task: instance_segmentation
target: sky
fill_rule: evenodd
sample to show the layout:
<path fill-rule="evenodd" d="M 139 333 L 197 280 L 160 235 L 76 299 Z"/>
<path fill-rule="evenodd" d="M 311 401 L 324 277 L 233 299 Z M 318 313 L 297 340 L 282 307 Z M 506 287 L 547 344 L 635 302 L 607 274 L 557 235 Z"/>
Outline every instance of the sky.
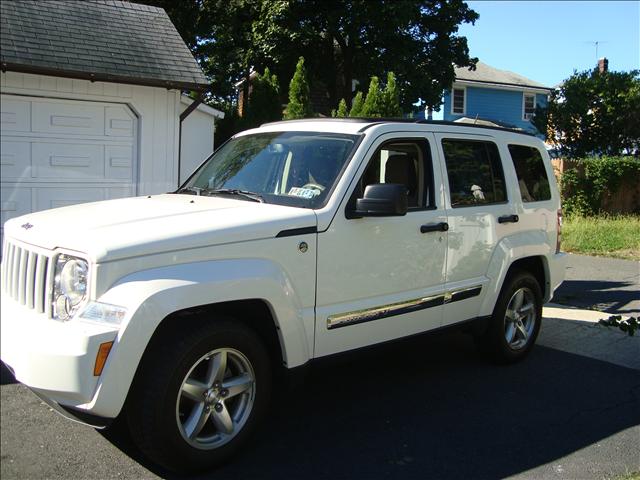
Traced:
<path fill-rule="evenodd" d="M 574 72 L 586 70 L 596 66 L 598 57 L 608 57 L 610 70 L 627 71 L 640 68 L 640 1 L 467 1 L 468 5 L 481 16 L 473 25 L 463 23 L 458 34 L 467 37 L 470 55 L 496 68 L 514 72 L 551 87 L 556 86 Z M 595 42 L 598 42 L 597 55 Z"/>

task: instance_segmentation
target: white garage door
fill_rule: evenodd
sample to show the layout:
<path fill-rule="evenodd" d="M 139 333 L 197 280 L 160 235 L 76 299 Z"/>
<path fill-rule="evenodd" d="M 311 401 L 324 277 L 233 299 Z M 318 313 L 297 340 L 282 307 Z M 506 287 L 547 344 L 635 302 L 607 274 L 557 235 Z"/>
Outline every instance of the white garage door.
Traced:
<path fill-rule="evenodd" d="M 1 217 L 2 225 L 8 219 L 31 212 L 80 203 L 136 195 L 137 154 L 137 118 L 127 105 L 85 101 L 42 98 L 13 95 L 1 95 L 1 153 L 0 157 L 1 179 Z"/>

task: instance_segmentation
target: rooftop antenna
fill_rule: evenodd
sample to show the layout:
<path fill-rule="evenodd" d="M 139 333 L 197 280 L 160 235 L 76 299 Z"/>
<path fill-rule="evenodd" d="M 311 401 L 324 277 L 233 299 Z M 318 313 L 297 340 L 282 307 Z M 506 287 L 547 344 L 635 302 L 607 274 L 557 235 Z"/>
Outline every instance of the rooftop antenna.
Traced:
<path fill-rule="evenodd" d="M 582 43 L 587 43 L 594 46 L 595 48 L 595 52 L 596 60 L 600 59 L 598 55 L 599 45 L 603 43 L 609 43 L 606 41 L 601 41 L 597 40 L 595 41 L 587 41 Z"/>

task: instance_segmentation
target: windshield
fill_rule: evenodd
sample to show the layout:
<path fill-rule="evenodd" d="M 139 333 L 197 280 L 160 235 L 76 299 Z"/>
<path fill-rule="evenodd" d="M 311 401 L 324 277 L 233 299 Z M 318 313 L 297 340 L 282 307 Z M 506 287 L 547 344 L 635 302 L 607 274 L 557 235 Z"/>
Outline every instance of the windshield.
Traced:
<path fill-rule="evenodd" d="M 359 136 L 353 135 L 312 132 L 271 132 L 243 136 L 232 139 L 221 147 L 183 186 L 179 191 L 207 195 L 241 195 L 244 200 L 250 193 L 264 202 L 318 209 L 324 202 L 355 147 Z"/>

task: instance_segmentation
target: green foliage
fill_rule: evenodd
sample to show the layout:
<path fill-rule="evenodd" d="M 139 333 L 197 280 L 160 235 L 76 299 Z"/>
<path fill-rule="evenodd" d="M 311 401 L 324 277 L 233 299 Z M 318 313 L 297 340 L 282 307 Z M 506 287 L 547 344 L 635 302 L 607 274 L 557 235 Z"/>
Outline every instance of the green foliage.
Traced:
<path fill-rule="evenodd" d="M 244 115 L 245 123 L 244 128 L 252 128 L 271 121 L 282 120 L 282 106 L 280 101 L 279 84 L 276 75 L 272 75 L 269 68 L 265 68 L 264 74 L 258 76 L 252 80 L 252 89 L 246 107 Z"/>
<path fill-rule="evenodd" d="M 607 320 L 603 319 L 599 320 L 599 324 L 603 325 L 607 327 L 615 327 L 626 333 L 630 336 L 634 336 L 635 332 L 640 328 L 640 321 L 635 317 L 629 317 L 628 319 L 624 319 L 619 315 L 612 315 Z"/>
<path fill-rule="evenodd" d="M 214 142 L 217 149 L 220 146 L 231 137 L 244 129 L 244 121 L 238 114 L 237 105 L 230 103 L 218 104 L 216 108 L 217 108 L 224 112 L 224 118 L 216 121 L 215 126 Z"/>
<path fill-rule="evenodd" d="M 382 117 L 384 113 L 384 98 L 379 85 L 379 78 L 376 76 L 372 76 L 370 82 L 369 87 L 363 106 L 361 116 L 371 118 L 378 117 Z"/>
<path fill-rule="evenodd" d="M 629 259 L 634 260 L 640 260 L 640 216 L 634 215 L 601 215 L 585 217 L 574 215 L 564 217 L 562 232 L 562 250 L 589 255 L 595 255 Z"/>
<path fill-rule="evenodd" d="M 389 118 L 402 117 L 402 110 L 400 106 L 400 95 L 396 81 L 395 75 L 393 72 L 389 72 L 387 76 L 387 82 L 383 94 L 384 111 L 383 116 Z"/>
<path fill-rule="evenodd" d="M 363 116 L 363 111 L 364 103 L 363 96 L 362 92 L 358 92 L 353 100 L 351 109 L 349 113 L 349 117 L 359 117 Z"/>
<path fill-rule="evenodd" d="M 347 105 L 345 99 L 341 99 L 339 103 L 337 111 L 333 110 L 333 117 L 343 118 L 348 116 L 348 112 Z"/>
<path fill-rule="evenodd" d="M 561 151 L 566 157 L 575 158 L 591 155 L 619 155 L 640 149 L 640 71 L 600 73 L 595 69 L 574 74 L 563 82 L 562 86 L 552 94 L 547 108 L 538 109 L 533 121 L 538 130 L 546 133 L 552 143 L 558 143 Z"/>
<path fill-rule="evenodd" d="M 592 215 L 601 211 L 604 195 L 615 193 L 624 179 L 635 179 L 636 182 L 640 182 L 640 159 L 633 157 L 590 157 L 576 160 L 577 166 L 564 171 L 560 180 L 560 186 L 564 212 L 568 215 Z"/>
<path fill-rule="evenodd" d="M 180 0 L 137 0 L 142 2 L 163 7 L 211 81 L 214 99 L 218 102 L 229 102 L 235 95 L 235 83 L 247 77 L 252 68 L 260 70 L 268 66 L 281 80 L 292 77 L 298 57 L 303 56 L 307 59 L 310 78 L 327 86 L 332 102 L 336 104 L 340 98 L 350 99 L 353 78 L 364 82 L 377 72 L 395 71 L 401 88 L 400 103 L 407 112 L 418 99 L 423 105 L 440 106 L 443 89 L 449 88 L 454 79 L 454 65 L 463 66 L 474 65 L 477 59 L 470 58 L 466 38 L 457 34 L 461 23 L 475 23 L 479 15 L 462 0 L 334 0 Z M 287 86 L 281 85 L 280 92 Z"/>
<path fill-rule="evenodd" d="M 313 116 L 310 98 L 310 92 L 308 83 L 307 74 L 304 64 L 304 58 L 300 57 L 296 66 L 296 70 L 289 86 L 289 102 L 286 110 L 285 119 L 294 119 L 307 118 Z"/>

